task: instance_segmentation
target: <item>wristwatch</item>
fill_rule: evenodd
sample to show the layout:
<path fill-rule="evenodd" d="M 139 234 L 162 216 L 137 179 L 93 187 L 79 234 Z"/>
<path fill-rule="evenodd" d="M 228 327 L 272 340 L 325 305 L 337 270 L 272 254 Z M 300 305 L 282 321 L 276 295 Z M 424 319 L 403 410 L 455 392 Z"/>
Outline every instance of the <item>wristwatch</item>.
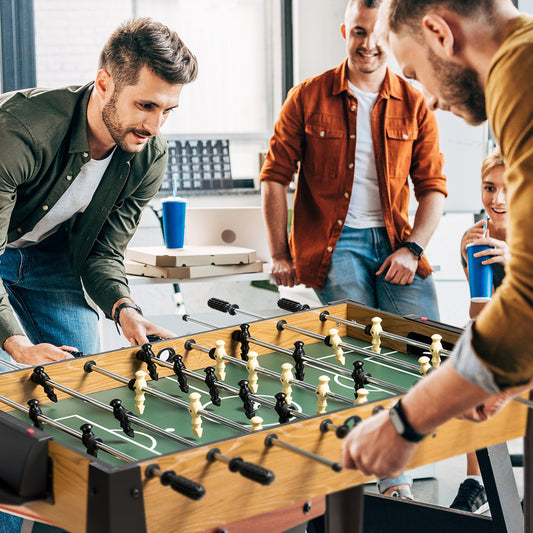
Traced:
<path fill-rule="evenodd" d="M 119 331 L 119 327 L 120 323 L 119 319 L 121 310 L 125 308 L 132 308 L 142 315 L 143 315 L 142 309 L 136 304 L 132 302 L 124 302 L 119 305 L 116 308 L 113 315 L 113 321 L 114 321 L 117 328 L 117 331 Z"/>
<path fill-rule="evenodd" d="M 402 243 L 401 247 L 406 247 L 417 259 L 421 258 L 423 254 L 424 248 L 416 242 L 412 241 L 406 241 Z"/>
<path fill-rule="evenodd" d="M 410 442 L 419 442 L 425 438 L 426 436 L 415 431 L 408 421 L 402 406 L 400 399 L 395 405 L 390 408 L 389 413 L 390 419 L 393 426 L 396 431 L 401 437 Z"/>

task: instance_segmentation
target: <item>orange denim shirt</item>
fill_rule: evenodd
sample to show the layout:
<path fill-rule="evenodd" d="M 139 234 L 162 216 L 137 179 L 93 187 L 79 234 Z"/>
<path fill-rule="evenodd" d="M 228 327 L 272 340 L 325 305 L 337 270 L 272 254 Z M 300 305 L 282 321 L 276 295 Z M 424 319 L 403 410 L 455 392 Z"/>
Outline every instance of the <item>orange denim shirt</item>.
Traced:
<path fill-rule="evenodd" d="M 354 176 L 356 137 L 357 101 L 348 88 L 347 60 L 341 65 L 318 76 L 307 80 L 291 89 L 280 113 L 260 177 L 261 181 L 273 181 L 288 186 L 297 170 L 298 175 L 289 243 L 299 281 L 312 288 L 323 289 L 334 249 L 342 231 L 349 206 Z M 371 123 L 381 204 L 385 224 L 392 247 L 395 251 L 411 232 L 408 216 L 409 192 L 408 176 L 411 176 L 416 199 L 434 190 L 447 195 L 446 179 L 442 171 L 443 157 L 439 150 L 438 128 L 435 116 L 428 108 L 421 92 L 387 69 L 386 76 L 371 114 Z M 424 255 L 419 262 L 417 273 L 426 278 L 433 271 Z"/>

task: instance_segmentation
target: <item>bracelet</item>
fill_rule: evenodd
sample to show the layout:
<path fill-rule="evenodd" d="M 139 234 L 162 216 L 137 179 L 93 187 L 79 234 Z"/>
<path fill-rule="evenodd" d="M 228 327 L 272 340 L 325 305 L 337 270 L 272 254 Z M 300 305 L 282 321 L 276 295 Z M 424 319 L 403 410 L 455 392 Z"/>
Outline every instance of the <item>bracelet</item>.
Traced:
<path fill-rule="evenodd" d="M 142 309 L 136 304 L 131 302 L 124 302 L 117 306 L 113 315 L 113 321 L 114 321 L 117 328 L 117 330 L 120 334 L 119 328 L 120 324 L 119 318 L 121 310 L 125 308 L 132 308 L 136 310 L 142 317 L 143 315 Z"/>

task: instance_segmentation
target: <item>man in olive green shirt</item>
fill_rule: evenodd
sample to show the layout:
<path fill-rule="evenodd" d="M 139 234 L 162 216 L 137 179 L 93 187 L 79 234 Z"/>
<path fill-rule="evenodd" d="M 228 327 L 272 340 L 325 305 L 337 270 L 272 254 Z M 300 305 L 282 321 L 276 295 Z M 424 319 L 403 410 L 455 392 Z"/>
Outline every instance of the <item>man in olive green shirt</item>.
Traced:
<path fill-rule="evenodd" d="M 102 51 L 96 81 L 85 86 L 53 90 L 30 89 L 0 96 L 0 254 L 0 277 L 0 346 L 18 362 L 28 364 L 44 363 L 69 357 L 68 349 L 92 352 L 98 337 L 96 305 L 121 326 L 124 336 L 133 344 L 147 342 L 147 335 L 172 336 L 169 332 L 144 319 L 140 310 L 131 300 L 123 263 L 124 251 L 139 222 L 142 209 L 159 189 L 167 163 L 167 144 L 159 132 L 169 113 L 178 106 L 182 86 L 194 80 L 197 73 L 197 61 L 177 35 L 162 24 L 146 18 L 137 18 L 124 23 L 113 33 Z"/>
<path fill-rule="evenodd" d="M 533 202 L 533 79 L 533 17 L 520 14 L 510 0 L 387 0 L 382 13 L 383 41 L 389 44 L 405 77 L 420 81 L 425 89 L 430 107 L 451 111 L 471 124 L 479 124 L 488 118 L 505 160 L 508 201 L 510 259 L 504 282 L 474 324 L 466 330 L 455 348 L 454 356 L 435 373 L 423 380 L 402 399 L 401 403 L 357 426 L 344 442 L 343 462 L 346 467 L 357 468 L 366 474 L 393 475 L 403 469 L 416 448 L 418 441 L 450 418 L 462 415 L 477 421 L 485 420 L 516 394 L 533 387 L 533 339 L 530 334 L 533 317 L 533 251 L 531 206 Z"/>

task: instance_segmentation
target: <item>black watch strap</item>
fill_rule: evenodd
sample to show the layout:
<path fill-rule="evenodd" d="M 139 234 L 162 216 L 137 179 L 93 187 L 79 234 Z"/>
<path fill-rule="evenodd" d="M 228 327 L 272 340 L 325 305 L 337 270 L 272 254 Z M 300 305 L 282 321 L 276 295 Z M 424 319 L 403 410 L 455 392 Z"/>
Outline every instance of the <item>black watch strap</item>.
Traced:
<path fill-rule="evenodd" d="M 113 316 L 113 321 L 115 322 L 118 332 L 118 329 L 120 325 L 120 321 L 119 319 L 121 310 L 125 308 L 132 308 L 142 315 L 143 315 L 142 309 L 136 304 L 132 302 L 123 302 L 116 307 Z"/>
<path fill-rule="evenodd" d="M 409 422 L 405 413 L 400 399 L 395 405 L 390 408 L 389 415 L 392 423 L 395 429 L 401 437 L 410 442 L 419 442 L 427 436 L 419 433 L 415 431 Z"/>
<path fill-rule="evenodd" d="M 401 247 L 405 247 L 406 248 L 419 260 L 422 256 L 424 251 L 423 247 L 416 242 L 412 241 L 406 241 L 402 243 Z"/>

